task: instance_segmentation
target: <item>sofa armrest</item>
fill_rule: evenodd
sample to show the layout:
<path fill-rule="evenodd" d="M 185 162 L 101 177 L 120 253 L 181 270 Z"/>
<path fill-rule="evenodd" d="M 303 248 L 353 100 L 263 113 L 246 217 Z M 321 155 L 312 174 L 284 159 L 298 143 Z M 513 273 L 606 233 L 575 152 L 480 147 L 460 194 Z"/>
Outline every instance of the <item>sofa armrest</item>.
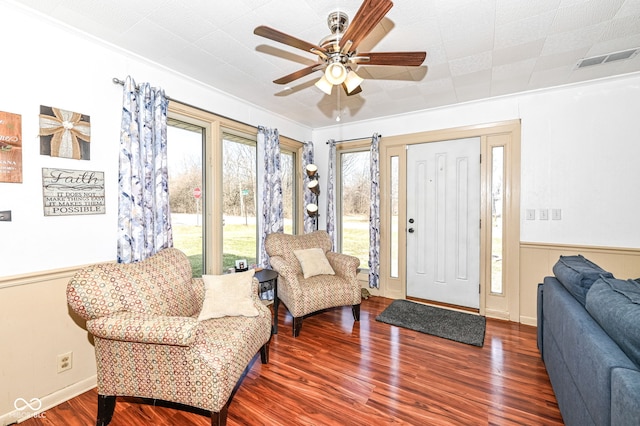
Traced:
<path fill-rule="evenodd" d="M 184 346 L 188 346 L 195 340 L 198 323 L 197 319 L 192 317 L 165 316 L 128 312 L 121 312 L 110 316 L 102 317 L 87 321 L 87 328 L 94 336 L 106 339 L 132 342 Z"/>
<path fill-rule="evenodd" d="M 356 276 L 358 272 L 358 268 L 360 264 L 359 258 L 353 256 L 335 252 L 327 252 L 326 256 L 334 271 L 338 275 L 345 278 L 352 278 Z"/>
<path fill-rule="evenodd" d="M 204 281 L 202 277 L 196 277 L 192 278 L 191 283 L 193 289 L 197 297 L 199 306 L 202 306 L 204 299 L 205 294 L 205 290 Z"/>
<path fill-rule="evenodd" d="M 286 280 L 290 282 L 297 281 L 297 276 L 299 272 L 285 261 L 284 258 L 278 256 L 274 256 L 270 258 L 271 268 L 275 271 Z"/>
<path fill-rule="evenodd" d="M 623 368 L 613 368 L 611 375 L 611 426 L 636 424 L 640 416 L 640 371 Z"/>
<path fill-rule="evenodd" d="M 543 319 L 544 311 L 543 303 L 544 299 L 543 297 L 544 291 L 544 284 L 539 283 L 537 289 L 537 346 L 539 351 L 542 358 L 544 358 L 543 343 L 544 329 L 543 331 L 544 321 L 544 317 Z"/>
<path fill-rule="evenodd" d="M 297 270 L 286 262 L 285 259 L 279 256 L 272 256 L 270 259 L 271 268 L 279 274 L 282 279 L 278 280 L 278 289 L 293 295 L 297 298 L 301 297 L 302 291 L 299 284 L 299 279 L 303 278 L 301 270 Z"/>

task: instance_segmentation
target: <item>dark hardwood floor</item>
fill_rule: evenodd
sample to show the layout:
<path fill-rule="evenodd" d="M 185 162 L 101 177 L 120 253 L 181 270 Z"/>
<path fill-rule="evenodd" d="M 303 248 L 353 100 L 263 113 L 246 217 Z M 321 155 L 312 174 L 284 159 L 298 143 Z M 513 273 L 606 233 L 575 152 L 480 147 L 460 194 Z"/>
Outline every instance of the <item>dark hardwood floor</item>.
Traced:
<path fill-rule="evenodd" d="M 350 307 L 330 310 L 305 319 L 300 336 L 295 339 L 291 336 L 291 317 L 281 308 L 278 334 L 272 338 L 269 364 L 263 366 L 256 357 L 229 407 L 228 425 L 495 425 L 560 425 L 562 421 L 548 377 L 536 346 L 536 328 L 488 318 L 484 347 L 479 348 L 377 322 L 375 318 L 392 300 L 373 296 L 362 302 L 361 321 L 354 324 Z M 210 419 L 201 413 L 143 404 L 132 398 L 119 398 L 111 426 L 151 425 L 210 425 Z M 48 411 L 43 416 L 25 421 L 22 425 L 95 425 L 97 395 L 94 389 Z"/>

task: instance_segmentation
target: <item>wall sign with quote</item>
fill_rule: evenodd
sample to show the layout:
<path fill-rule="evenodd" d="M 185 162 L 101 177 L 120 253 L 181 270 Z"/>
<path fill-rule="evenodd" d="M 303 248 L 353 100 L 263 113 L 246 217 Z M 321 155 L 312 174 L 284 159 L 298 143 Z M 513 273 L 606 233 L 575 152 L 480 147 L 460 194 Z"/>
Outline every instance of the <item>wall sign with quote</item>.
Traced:
<path fill-rule="evenodd" d="M 45 155 L 82 160 L 90 160 L 90 117 L 87 115 L 47 106 L 40 106 L 39 122 L 40 130 L 39 134 L 40 138 L 40 149 L 41 155 Z"/>
<path fill-rule="evenodd" d="M 42 168 L 44 215 L 49 216 L 80 215 L 105 214 L 104 172 L 47 168 Z"/>
<path fill-rule="evenodd" d="M 21 115 L 7 112 L 0 111 L 0 182 L 15 183 L 22 183 L 22 140 Z"/>

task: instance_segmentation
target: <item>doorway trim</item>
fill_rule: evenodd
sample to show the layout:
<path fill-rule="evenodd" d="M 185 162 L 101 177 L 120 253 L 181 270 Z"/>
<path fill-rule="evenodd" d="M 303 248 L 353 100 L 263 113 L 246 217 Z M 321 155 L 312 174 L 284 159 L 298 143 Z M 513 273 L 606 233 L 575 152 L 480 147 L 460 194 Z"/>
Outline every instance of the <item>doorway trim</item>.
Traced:
<path fill-rule="evenodd" d="M 380 168 L 381 212 L 381 232 L 380 296 L 398 299 L 406 298 L 406 192 L 406 154 L 408 145 L 474 137 L 480 137 L 481 145 L 481 207 L 480 276 L 480 315 L 519 322 L 520 290 L 519 280 L 520 260 L 519 252 L 520 232 L 520 120 L 490 123 L 381 138 L 380 150 L 381 158 Z M 490 289 L 491 267 L 491 227 L 485 225 L 491 223 L 491 167 L 488 167 L 491 149 L 496 146 L 504 146 L 504 192 L 503 271 L 504 292 L 500 294 L 492 294 Z M 391 253 L 392 242 L 390 238 L 392 228 L 391 205 L 391 173 L 390 164 L 393 157 L 399 160 L 398 202 L 401 207 L 398 212 L 398 277 L 391 277 Z"/>

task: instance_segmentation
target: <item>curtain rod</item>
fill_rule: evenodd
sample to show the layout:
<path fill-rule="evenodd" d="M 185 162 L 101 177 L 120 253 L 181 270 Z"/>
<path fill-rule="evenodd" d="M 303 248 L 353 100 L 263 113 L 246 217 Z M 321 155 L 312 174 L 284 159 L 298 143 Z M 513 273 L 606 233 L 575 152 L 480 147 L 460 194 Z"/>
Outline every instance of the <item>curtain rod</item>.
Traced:
<path fill-rule="evenodd" d="M 204 112 L 212 114 L 211 112 L 204 109 L 172 98 L 165 94 L 165 96 L 168 100 L 172 100 L 186 106 L 197 109 Z M 214 114 L 222 118 L 244 125 L 257 128 L 261 126 L 259 126 L 247 123 L 216 113 Z M 348 142 L 352 141 L 361 140 L 369 138 L 368 136 L 363 138 L 358 138 L 336 141 L 334 142 L 337 143 Z M 119 85 L 124 86 L 125 81 L 121 80 L 116 77 L 112 78 L 112 82 Z M 136 91 L 140 88 L 136 85 Z M 282 135 L 286 138 L 288 136 Z M 326 142 L 327 145 L 330 142 Z M 378 135 L 381 137 L 383 135 Z"/>
<path fill-rule="evenodd" d="M 372 136 L 368 136 L 366 137 L 354 138 L 341 140 L 335 141 L 333 142 L 338 143 L 349 142 L 363 140 L 372 138 L 370 137 Z M 380 135 L 379 133 L 379 137 L 382 137 L 381 133 Z M 327 141 L 326 144 L 329 144 L 329 141 Z"/>
<path fill-rule="evenodd" d="M 209 114 L 213 114 L 221 118 L 225 119 L 244 125 L 258 129 L 259 126 L 243 122 L 217 113 L 213 113 L 202 108 L 191 104 L 174 99 L 165 94 L 165 97 L 169 100 L 179 103 L 188 107 L 193 108 L 198 110 Z M 112 83 L 124 86 L 125 81 L 121 80 L 116 77 L 112 78 Z M 138 90 L 138 85 L 136 85 L 136 90 Z"/>
<path fill-rule="evenodd" d="M 126 81 L 121 80 L 116 77 L 115 76 L 112 80 L 113 83 L 116 84 L 123 86 L 124 86 L 125 82 Z M 167 100 L 172 100 L 172 98 L 165 94 L 165 96 Z M 140 90 L 139 89 L 139 85 L 136 84 L 135 87 L 136 91 Z"/>

